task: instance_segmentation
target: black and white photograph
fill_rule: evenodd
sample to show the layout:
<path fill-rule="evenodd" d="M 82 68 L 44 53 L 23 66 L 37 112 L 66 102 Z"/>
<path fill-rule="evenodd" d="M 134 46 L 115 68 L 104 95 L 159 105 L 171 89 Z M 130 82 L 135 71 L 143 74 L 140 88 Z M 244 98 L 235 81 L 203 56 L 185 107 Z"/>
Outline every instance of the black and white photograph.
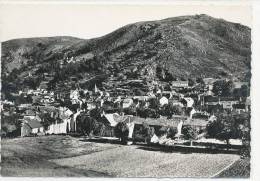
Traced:
<path fill-rule="evenodd" d="M 252 126 L 251 101 L 255 98 L 252 94 L 252 29 L 253 31 L 252 4 L 246 0 L 241 3 L 223 3 L 209 4 L 216 1 L 179 4 L 169 4 L 77 3 L 71 1 L 41 2 L 10 3 L 6 1 L 0 4 L 1 75 L 1 177 L 36 177 L 133 178 L 250 178 L 252 169 L 251 134 Z"/>

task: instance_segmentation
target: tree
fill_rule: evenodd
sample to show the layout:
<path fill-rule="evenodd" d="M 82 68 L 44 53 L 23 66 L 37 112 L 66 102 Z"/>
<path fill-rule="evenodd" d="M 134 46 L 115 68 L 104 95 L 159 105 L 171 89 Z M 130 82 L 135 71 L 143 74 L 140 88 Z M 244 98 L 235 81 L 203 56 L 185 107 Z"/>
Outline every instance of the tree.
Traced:
<path fill-rule="evenodd" d="M 169 128 L 165 126 L 163 126 L 158 130 L 157 134 L 160 138 L 161 137 L 165 135 L 168 135 L 168 132 Z"/>
<path fill-rule="evenodd" d="M 248 97 L 250 94 L 250 90 L 248 86 L 246 85 L 242 85 L 241 88 L 235 88 L 233 91 L 233 95 L 236 97 Z"/>
<path fill-rule="evenodd" d="M 164 81 L 168 82 L 173 81 L 174 78 L 171 73 L 170 74 L 168 70 L 165 70 L 165 76 Z"/>
<path fill-rule="evenodd" d="M 137 115 L 137 111 L 135 107 L 133 106 L 128 107 L 130 108 L 124 108 L 124 113 L 127 115 Z"/>
<path fill-rule="evenodd" d="M 97 121 L 97 120 L 92 117 L 88 117 L 90 116 L 84 113 L 82 114 L 80 114 L 76 119 L 77 125 L 77 129 L 76 131 L 84 135 L 90 135 L 97 131 L 99 126 L 100 128 L 100 124 Z"/>
<path fill-rule="evenodd" d="M 157 98 L 153 98 L 149 100 L 149 104 L 150 102 L 149 107 L 149 108 L 157 110 L 159 110 L 160 106 L 160 103 L 158 99 Z"/>
<path fill-rule="evenodd" d="M 184 106 L 187 106 L 187 101 L 185 99 L 181 99 L 180 103 L 181 102 Z"/>
<path fill-rule="evenodd" d="M 184 135 L 184 139 L 191 140 L 198 138 L 197 137 L 197 133 L 195 129 L 194 129 L 190 126 L 183 126 L 182 129 L 182 134 Z"/>
<path fill-rule="evenodd" d="M 19 136 L 20 134 L 21 123 L 22 123 L 20 119 L 22 117 L 18 114 L 12 114 L 9 116 L 2 115 L 1 118 L 1 127 L 4 132 L 5 132 L 8 137 L 11 136 L 9 137 Z"/>
<path fill-rule="evenodd" d="M 80 105 L 78 104 L 71 104 L 69 107 L 69 109 L 73 111 L 73 112 L 77 112 L 77 111 L 80 107 Z"/>
<path fill-rule="evenodd" d="M 145 141 L 145 143 L 150 143 L 150 141 L 152 137 L 153 136 L 155 131 L 153 127 L 150 127 L 147 123 L 143 123 L 141 129 L 141 133 Z"/>
<path fill-rule="evenodd" d="M 242 113 L 244 114 L 239 114 L 234 117 L 236 122 L 239 124 L 240 134 L 240 136 L 242 140 L 243 148 L 241 150 L 240 154 L 242 158 L 245 157 L 250 157 L 251 147 L 250 145 L 251 137 L 250 133 L 251 131 L 250 119 L 251 119 L 250 113 Z"/>
<path fill-rule="evenodd" d="M 138 88 L 135 92 L 136 95 L 139 96 L 145 96 L 147 94 L 145 92 L 139 89 Z"/>
<path fill-rule="evenodd" d="M 98 120 L 102 117 L 101 116 L 103 110 L 100 108 L 95 107 L 97 108 L 90 110 L 89 114 L 91 115 L 89 116 L 95 119 Z"/>
<path fill-rule="evenodd" d="M 205 84 L 202 78 L 200 77 L 198 78 L 196 78 L 196 83 L 198 83 L 204 85 Z"/>
<path fill-rule="evenodd" d="M 43 126 L 46 131 L 48 127 L 49 126 L 57 121 L 52 117 L 51 116 L 49 113 L 43 113 L 38 116 L 41 118 L 41 123 Z"/>
<path fill-rule="evenodd" d="M 220 80 L 215 82 L 214 82 L 212 91 L 215 95 L 222 96 L 230 96 L 232 92 L 233 88 L 233 82 L 231 81 Z"/>
<path fill-rule="evenodd" d="M 167 130 L 167 138 L 174 138 L 174 136 L 175 136 L 177 132 L 177 128 L 175 127 L 168 127 Z"/>
<path fill-rule="evenodd" d="M 247 85 L 242 85 L 240 89 L 241 95 L 241 97 L 248 97 L 250 92 L 250 91 Z"/>
<path fill-rule="evenodd" d="M 158 112 L 154 109 L 148 108 L 144 109 L 146 108 L 141 108 L 137 109 L 137 115 L 143 118 L 148 118 L 146 117 L 154 118 L 158 118 L 159 116 Z"/>
<path fill-rule="evenodd" d="M 160 79 L 162 79 L 162 72 L 163 70 L 161 66 L 157 66 L 156 69 L 156 76 Z"/>
<path fill-rule="evenodd" d="M 180 106 L 171 104 L 165 104 L 161 109 L 160 114 L 164 116 L 167 116 L 168 118 L 172 118 L 172 115 L 181 115 L 182 113 L 182 108 Z"/>
<path fill-rule="evenodd" d="M 232 95 L 232 92 L 234 88 L 234 85 L 232 81 L 228 81 L 224 84 L 223 93 L 222 91 L 222 96 L 228 96 Z"/>
<path fill-rule="evenodd" d="M 239 124 L 234 117 L 234 115 L 225 113 L 221 113 L 215 116 L 218 118 L 215 121 L 211 122 L 209 122 L 206 128 L 208 137 L 215 138 L 221 140 L 225 140 L 228 146 L 229 144 L 229 139 L 234 139 L 241 138 L 241 132 Z"/>
<path fill-rule="evenodd" d="M 21 95 L 17 97 L 16 96 L 15 103 L 17 105 L 23 104 L 32 103 L 32 99 L 29 98 L 31 97 L 24 97 L 23 95 Z"/>
<path fill-rule="evenodd" d="M 190 78 L 188 80 L 188 85 L 190 86 L 194 86 L 196 82 L 195 81 L 194 79 Z"/>
<path fill-rule="evenodd" d="M 125 122 L 119 122 L 115 127 L 115 135 L 118 139 L 119 137 L 122 144 L 126 144 L 127 143 L 127 139 L 129 134 L 129 129 Z"/>
<path fill-rule="evenodd" d="M 192 107 L 187 107 L 185 111 L 185 113 L 188 117 L 193 109 Z"/>

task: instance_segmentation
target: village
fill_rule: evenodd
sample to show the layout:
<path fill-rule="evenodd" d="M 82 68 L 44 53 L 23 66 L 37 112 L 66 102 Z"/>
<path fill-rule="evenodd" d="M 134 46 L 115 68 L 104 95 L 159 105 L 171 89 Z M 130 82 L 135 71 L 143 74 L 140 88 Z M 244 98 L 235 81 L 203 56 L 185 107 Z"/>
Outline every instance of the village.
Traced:
<path fill-rule="evenodd" d="M 13 94 L 16 99 L 12 101 L 6 100 L 2 101 L 1 109 L 2 117 L 2 137 L 16 137 L 39 136 L 57 134 L 80 135 L 107 137 L 118 137 L 127 144 L 131 144 L 136 141 L 140 141 L 165 145 L 187 144 L 191 140 L 195 141 L 199 145 L 206 145 L 204 143 L 216 143 L 225 144 L 224 140 L 228 140 L 230 144 L 237 145 L 242 145 L 242 137 L 235 136 L 231 136 L 225 139 L 215 139 L 213 133 L 210 138 L 207 133 L 213 122 L 218 119 L 217 115 L 225 113 L 231 115 L 246 115 L 243 122 L 235 120 L 237 125 L 248 128 L 245 122 L 250 114 L 250 107 L 249 86 L 248 82 L 234 81 L 227 79 L 205 78 L 196 80 L 195 82 L 188 80 L 179 80 L 163 82 L 154 79 L 147 81 L 147 77 L 140 79 L 128 79 L 111 75 L 108 79 L 97 86 L 96 84 L 88 89 L 83 87 L 77 82 L 77 78 L 72 77 L 70 90 L 63 88 L 61 84 L 59 91 L 47 91 L 48 87 L 47 82 L 51 79 L 49 74 L 45 73 L 45 79 L 36 90 L 30 89 L 25 89 Z M 123 133 L 122 125 L 126 126 L 127 133 Z M 124 139 L 122 135 L 126 135 Z"/>

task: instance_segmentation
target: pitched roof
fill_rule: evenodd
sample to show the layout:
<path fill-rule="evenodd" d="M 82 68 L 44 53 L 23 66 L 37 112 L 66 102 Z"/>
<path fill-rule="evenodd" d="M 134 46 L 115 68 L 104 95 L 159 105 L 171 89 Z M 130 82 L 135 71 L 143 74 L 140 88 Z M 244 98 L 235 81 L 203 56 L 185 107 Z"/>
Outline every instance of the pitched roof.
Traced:
<path fill-rule="evenodd" d="M 213 84 L 216 80 L 217 79 L 211 78 L 204 78 L 203 80 L 205 84 Z"/>
<path fill-rule="evenodd" d="M 28 124 L 32 129 L 35 128 L 39 128 L 44 126 L 36 119 L 31 119 L 27 117 L 25 118 L 24 119 L 26 124 Z"/>
<path fill-rule="evenodd" d="M 107 119 L 111 126 L 116 126 L 118 122 L 116 121 L 115 120 L 115 116 L 117 116 L 113 113 L 114 114 L 106 114 L 104 115 L 106 119 Z"/>
<path fill-rule="evenodd" d="M 208 122 L 207 120 L 199 119 L 187 119 L 187 117 L 181 116 L 174 116 L 174 117 L 170 119 L 164 118 L 146 118 L 134 117 L 134 123 L 139 124 L 147 123 L 148 125 L 161 126 L 166 126 L 177 127 L 179 123 L 180 120 L 184 121 L 183 125 L 198 126 L 206 126 Z"/>
<path fill-rule="evenodd" d="M 117 113 L 112 113 L 110 114 L 106 114 L 104 115 L 107 120 L 108 120 L 111 125 L 111 126 L 115 126 L 120 122 L 133 122 L 133 116 L 131 115 L 126 115 L 122 116 Z"/>
<path fill-rule="evenodd" d="M 39 106 L 40 111 L 44 111 L 49 113 L 54 112 L 58 112 L 58 109 L 56 107 L 52 106 Z"/>
<path fill-rule="evenodd" d="M 26 115 L 35 115 L 35 112 L 33 110 L 29 109 L 27 110 L 26 111 Z"/>
<path fill-rule="evenodd" d="M 244 104 L 236 104 L 232 105 L 233 108 L 238 109 L 245 109 L 246 107 L 246 105 Z"/>
<path fill-rule="evenodd" d="M 208 124 L 208 120 L 202 119 L 188 119 L 190 120 L 186 120 L 183 125 L 197 126 L 201 126 L 204 127 Z"/>
<path fill-rule="evenodd" d="M 205 96 L 205 102 L 211 102 L 226 101 L 238 101 L 238 98 L 232 97 L 220 97 L 214 96 L 216 97 L 210 96 Z"/>
<path fill-rule="evenodd" d="M 246 106 L 247 105 L 251 105 L 251 101 L 250 97 L 247 97 L 245 101 Z"/>
<path fill-rule="evenodd" d="M 136 117 L 135 115 L 134 120 L 134 121 L 136 124 L 140 124 L 147 123 L 149 125 L 167 126 L 173 126 L 173 127 L 177 126 L 179 120 L 186 120 L 187 118 L 188 117 L 178 116 L 174 117 L 171 119 L 167 119 L 166 117 L 154 118 L 146 118 Z"/>

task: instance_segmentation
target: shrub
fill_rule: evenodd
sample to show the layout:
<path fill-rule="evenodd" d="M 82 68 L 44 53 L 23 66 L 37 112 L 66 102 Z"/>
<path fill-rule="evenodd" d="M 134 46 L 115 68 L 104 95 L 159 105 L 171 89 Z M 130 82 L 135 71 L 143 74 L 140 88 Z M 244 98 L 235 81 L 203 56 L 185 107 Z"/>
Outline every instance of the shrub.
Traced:
<path fill-rule="evenodd" d="M 174 138 L 177 133 L 177 128 L 175 127 L 168 127 L 167 132 L 167 138 Z"/>
<path fill-rule="evenodd" d="M 122 144 L 126 144 L 127 143 L 127 139 L 128 137 L 129 131 L 128 127 L 125 122 L 119 122 L 115 127 L 115 136 L 118 138 L 120 138 Z"/>
<path fill-rule="evenodd" d="M 141 126 L 136 129 L 135 128 L 134 134 L 135 140 L 141 140 L 147 142 L 145 143 L 149 143 L 151 139 L 155 132 L 155 129 L 154 128 L 149 126 L 147 123 L 143 123 Z"/>
<path fill-rule="evenodd" d="M 19 114 L 11 114 L 10 116 L 6 116 L 2 115 L 1 118 L 1 129 L 5 134 L 8 137 L 13 137 L 20 136 L 20 132 L 21 124 L 20 118 L 21 118 Z"/>
<path fill-rule="evenodd" d="M 76 131 L 80 133 L 86 135 L 84 134 L 91 135 L 89 134 L 94 133 L 96 134 L 99 127 L 100 127 L 100 123 L 97 122 L 97 120 L 85 114 L 82 114 L 78 116 L 76 120 L 77 124 L 77 129 Z"/>
<path fill-rule="evenodd" d="M 191 140 L 192 139 L 196 139 L 198 134 L 197 135 L 197 131 L 190 126 L 183 126 L 182 129 L 182 134 L 184 135 L 184 139 Z"/>
<path fill-rule="evenodd" d="M 158 136 L 162 136 L 166 134 L 167 134 L 168 127 L 162 126 L 158 131 Z"/>
<path fill-rule="evenodd" d="M 173 139 L 175 136 L 177 132 L 177 128 L 175 127 L 166 126 L 162 126 L 157 132 L 156 130 L 156 135 L 159 137 L 166 135 L 167 138 L 169 138 Z"/>
<path fill-rule="evenodd" d="M 149 108 L 153 109 L 158 110 L 160 106 L 160 103 L 158 99 L 157 98 L 153 98 L 149 100 L 149 104 L 150 102 L 149 107 Z"/>
<path fill-rule="evenodd" d="M 136 109 L 137 108 L 128 107 L 130 108 L 124 108 L 124 110 L 123 110 L 126 115 L 136 115 L 137 114 Z"/>
<path fill-rule="evenodd" d="M 166 117 L 171 118 L 173 114 L 174 115 L 181 115 L 182 113 L 182 108 L 180 106 L 176 105 L 168 104 L 166 104 L 161 108 L 160 113 L 162 116 L 168 116 Z"/>
<path fill-rule="evenodd" d="M 158 112 L 154 109 L 146 108 L 148 109 L 140 108 L 138 109 L 137 110 L 137 115 L 143 118 L 148 118 L 146 117 L 154 118 L 158 118 L 159 116 Z"/>

